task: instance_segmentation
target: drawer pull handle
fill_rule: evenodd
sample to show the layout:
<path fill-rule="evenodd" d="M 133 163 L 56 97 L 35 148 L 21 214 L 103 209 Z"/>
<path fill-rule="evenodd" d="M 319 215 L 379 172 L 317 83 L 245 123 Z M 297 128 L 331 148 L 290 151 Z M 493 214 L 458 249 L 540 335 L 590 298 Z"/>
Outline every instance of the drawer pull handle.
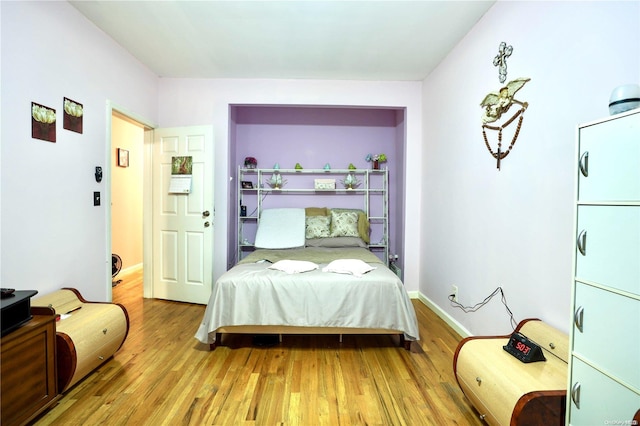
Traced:
<path fill-rule="evenodd" d="M 480 377 L 476 377 L 476 380 L 479 386 L 481 384 L 482 380 Z"/>
<path fill-rule="evenodd" d="M 104 360 L 104 357 L 102 356 L 98 356 L 98 357 L 100 360 Z"/>
<path fill-rule="evenodd" d="M 104 332 L 102 333 L 106 335 L 107 331 L 107 328 L 105 328 L 102 330 Z"/>
<path fill-rule="evenodd" d="M 551 343 L 550 341 L 549 346 L 552 350 L 555 349 L 556 346 L 555 345 L 552 341 Z"/>
<path fill-rule="evenodd" d="M 580 173 L 582 173 L 582 176 L 587 177 L 589 176 L 589 151 L 584 151 L 580 157 L 580 162 L 579 160 L 578 165 L 580 168 Z"/>
<path fill-rule="evenodd" d="M 586 243 L 587 231 L 583 229 L 579 234 L 577 240 L 577 247 L 580 253 L 584 256 L 586 256 Z"/>
<path fill-rule="evenodd" d="M 581 155 L 579 162 L 579 168 L 581 173 L 584 177 L 588 177 L 588 163 L 589 153 L 590 152 L 586 151 Z"/>
<path fill-rule="evenodd" d="M 574 315 L 574 323 L 577 329 L 581 332 L 583 332 L 583 328 L 584 322 L 583 324 L 584 314 L 584 307 L 580 306 L 581 307 L 578 307 Z"/>
<path fill-rule="evenodd" d="M 580 392 L 581 386 L 579 382 L 575 382 L 571 389 L 571 398 L 575 405 L 577 409 L 580 409 Z"/>
<path fill-rule="evenodd" d="M 483 414 L 479 415 L 480 420 L 484 420 L 486 418 L 486 414 Z"/>

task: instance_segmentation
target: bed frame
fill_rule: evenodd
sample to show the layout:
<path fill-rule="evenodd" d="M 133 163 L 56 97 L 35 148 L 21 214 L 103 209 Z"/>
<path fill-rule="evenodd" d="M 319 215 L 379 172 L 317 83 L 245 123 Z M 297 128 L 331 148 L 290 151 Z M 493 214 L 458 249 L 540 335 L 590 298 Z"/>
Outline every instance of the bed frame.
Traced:
<path fill-rule="evenodd" d="M 232 334 L 278 334 L 280 342 L 282 342 L 282 334 L 295 335 L 306 335 L 335 334 L 339 335 L 339 341 L 342 342 L 342 335 L 356 335 L 375 334 L 398 335 L 400 340 L 400 346 L 409 351 L 411 350 L 411 345 L 412 341 L 405 339 L 403 332 L 396 330 L 368 328 L 352 328 L 330 327 L 310 327 L 288 326 L 271 326 L 249 325 L 245 326 L 229 326 L 221 327 L 216 330 L 216 341 L 210 344 L 210 350 L 214 350 L 218 346 L 222 346 L 221 339 L 223 333 Z"/>

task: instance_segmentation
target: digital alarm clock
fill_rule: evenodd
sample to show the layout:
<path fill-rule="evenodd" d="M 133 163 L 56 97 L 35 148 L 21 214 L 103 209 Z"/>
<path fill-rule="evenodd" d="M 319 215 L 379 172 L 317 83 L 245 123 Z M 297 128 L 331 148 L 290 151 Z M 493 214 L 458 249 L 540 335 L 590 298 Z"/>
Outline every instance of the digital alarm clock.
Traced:
<path fill-rule="evenodd" d="M 507 344 L 502 348 L 507 352 L 519 360 L 524 363 L 528 363 L 540 361 L 547 361 L 540 346 L 525 336 L 518 332 L 514 332 L 511 336 Z"/>

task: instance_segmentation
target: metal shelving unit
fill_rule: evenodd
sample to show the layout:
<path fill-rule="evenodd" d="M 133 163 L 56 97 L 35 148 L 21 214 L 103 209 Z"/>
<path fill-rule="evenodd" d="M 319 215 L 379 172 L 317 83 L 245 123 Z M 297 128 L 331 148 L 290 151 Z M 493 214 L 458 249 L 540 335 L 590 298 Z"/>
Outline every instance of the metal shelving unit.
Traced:
<path fill-rule="evenodd" d="M 371 233 L 370 250 L 377 254 L 387 265 L 389 257 L 388 169 L 301 169 L 254 169 L 239 167 L 237 177 L 237 199 L 247 209 L 244 213 L 238 208 L 237 223 L 237 260 L 242 259 L 246 254 L 254 249 L 253 242 L 266 196 L 293 197 L 303 195 L 320 195 L 324 197 L 338 197 L 349 195 L 361 196 L 361 208 L 369 218 Z M 314 183 L 315 179 L 335 179 L 335 189 L 316 189 Z M 358 179 L 359 185 L 354 188 L 348 188 L 340 182 L 340 177 L 345 177 L 350 174 Z M 279 174 L 284 184 L 280 188 L 270 187 L 270 179 Z M 300 205 L 297 207 L 310 207 L 307 205 Z"/>

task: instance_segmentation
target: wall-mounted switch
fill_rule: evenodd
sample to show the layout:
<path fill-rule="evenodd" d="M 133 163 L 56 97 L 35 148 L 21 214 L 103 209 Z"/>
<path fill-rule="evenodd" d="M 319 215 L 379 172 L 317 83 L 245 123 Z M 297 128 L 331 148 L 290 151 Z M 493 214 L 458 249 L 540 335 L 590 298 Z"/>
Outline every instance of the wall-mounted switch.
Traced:
<path fill-rule="evenodd" d="M 102 168 L 103 167 L 97 166 L 95 168 L 95 178 L 96 182 L 100 183 L 102 179 L 103 175 Z"/>
<path fill-rule="evenodd" d="M 100 206 L 101 202 L 101 198 L 100 193 L 101 192 L 97 191 L 93 193 L 93 205 L 96 206 Z"/>

